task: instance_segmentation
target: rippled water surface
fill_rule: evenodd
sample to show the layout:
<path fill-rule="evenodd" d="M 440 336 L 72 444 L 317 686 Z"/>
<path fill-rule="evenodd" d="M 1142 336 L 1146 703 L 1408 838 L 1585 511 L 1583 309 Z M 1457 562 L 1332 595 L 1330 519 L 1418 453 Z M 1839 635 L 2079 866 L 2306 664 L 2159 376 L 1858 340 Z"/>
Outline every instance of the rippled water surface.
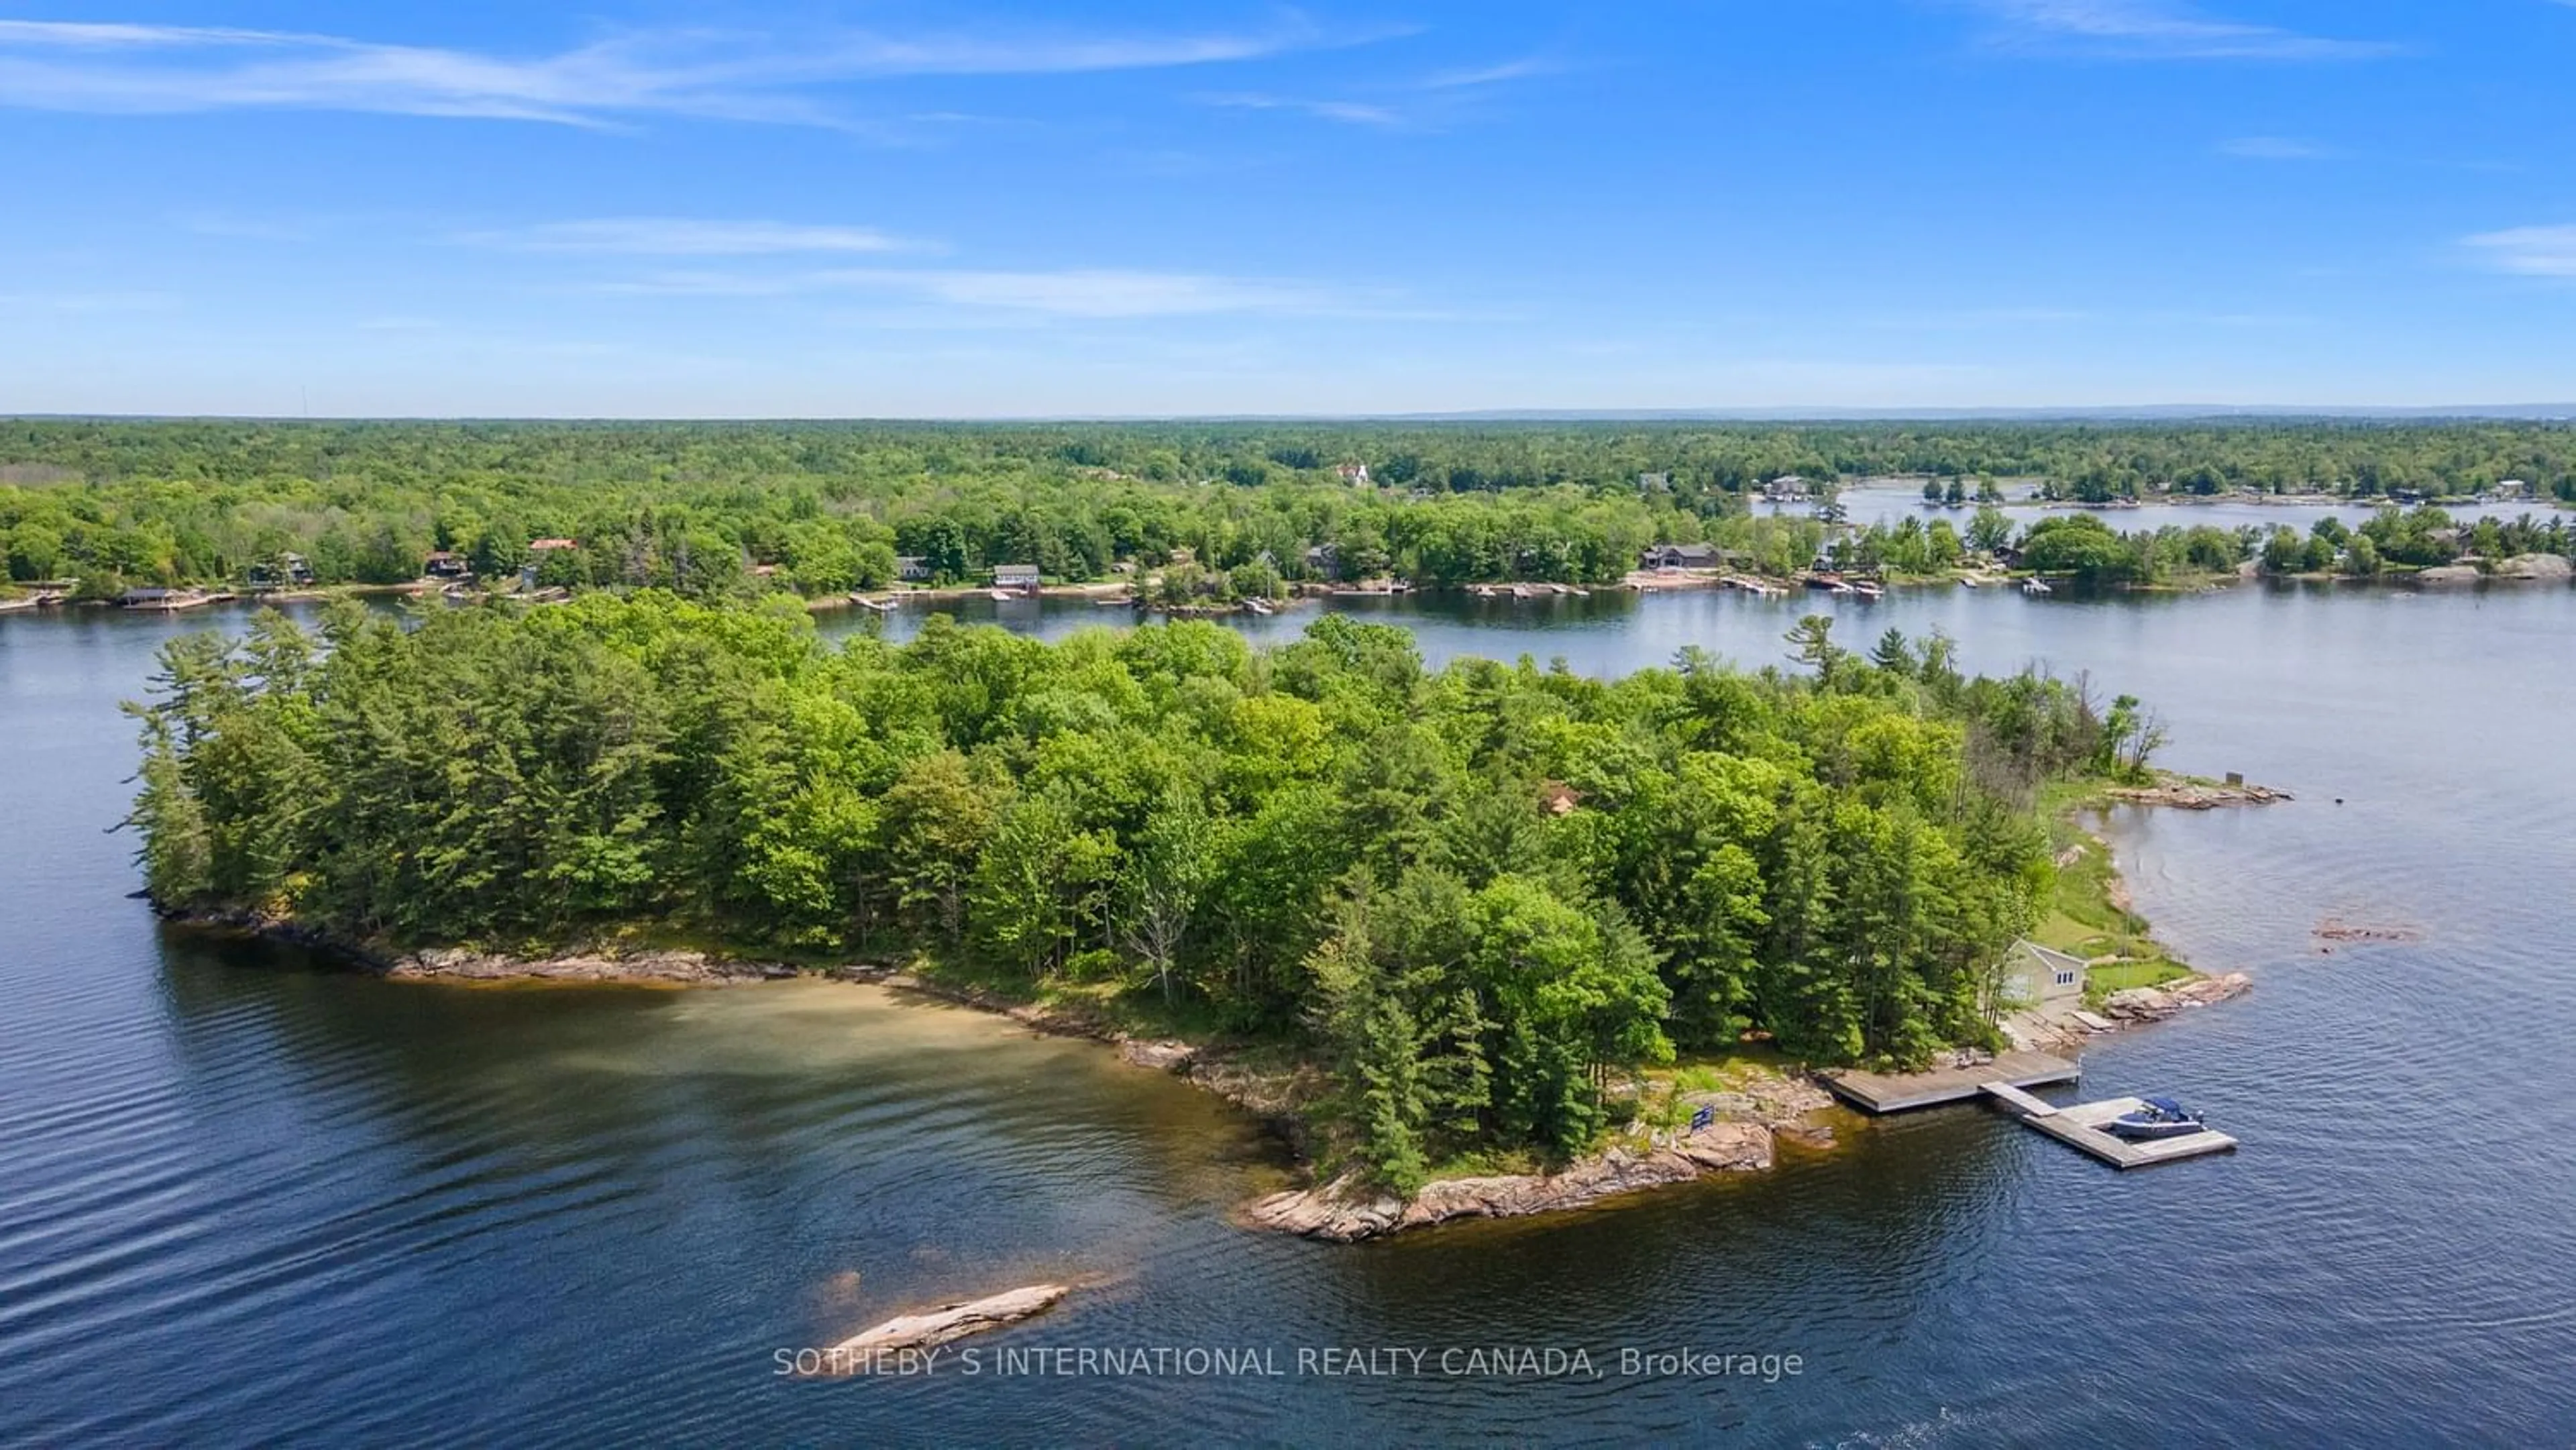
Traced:
<path fill-rule="evenodd" d="M 238 619 L 0 619 L 0 921 L 0 1441 L 50 1444 L 455 1438 L 501 1442 L 1559 1442 L 1736 1438 L 1822 1445 L 2567 1443 L 2576 1438 L 2576 1004 L 2565 915 L 2576 902 L 2576 774 L 2564 743 L 2576 686 L 2576 592 L 2542 587 L 2450 596 L 2288 590 L 2097 602 L 1956 591 L 1831 606 L 1715 595 L 1352 605 L 1418 631 L 1428 654 L 1559 657 L 1592 674 L 1663 662 L 1686 643 L 1764 662 L 1798 612 L 1826 606 L 1855 644 L 1890 625 L 1955 634 L 1970 665 L 2001 670 L 2034 658 L 2150 699 L 2172 727 L 2171 764 L 2287 786 L 2299 803 L 2258 812 L 2123 817 L 2112 824 L 2143 909 L 2196 962 L 2256 974 L 2252 997 L 2089 1052 L 2088 1087 L 2181 1092 L 2246 1142 L 2238 1155 L 2123 1177 L 1972 1107 L 1874 1124 L 1766 1174 L 1678 1189 L 1613 1209 L 1337 1249 L 1238 1232 L 1224 1210 L 1282 1173 L 1271 1146 L 1206 1097 L 1081 1044 L 1030 1038 L 991 1018 L 845 985 L 784 984 L 707 993 L 402 985 L 329 972 L 275 948 L 165 937 L 139 902 L 119 817 L 134 753 L 115 701 L 139 692 L 162 637 Z M 779 1379 L 773 1350 L 831 1340 L 920 1301 L 1063 1275 L 1089 1285 L 1058 1314 L 991 1345 L 1263 1347 L 1486 1345 L 1585 1348 L 1597 1378 Z M 1799 1353 L 1804 1373 L 1770 1384 L 1620 1374 L 1619 1346 Z M 2321 952 L 2312 929 L 2324 918 L 2415 929 L 2420 941 Z M 1054 634 L 1115 611 L 1007 605 L 1004 621 Z"/>

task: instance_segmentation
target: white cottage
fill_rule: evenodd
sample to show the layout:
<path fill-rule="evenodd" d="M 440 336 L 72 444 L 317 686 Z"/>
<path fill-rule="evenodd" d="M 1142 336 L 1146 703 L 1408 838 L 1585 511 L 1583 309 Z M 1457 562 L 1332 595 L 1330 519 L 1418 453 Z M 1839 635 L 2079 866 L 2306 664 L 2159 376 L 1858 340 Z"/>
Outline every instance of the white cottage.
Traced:
<path fill-rule="evenodd" d="M 2004 957 L 2003 992 L 2011 1002 L 2024 1006 L 2050 1006 L 2081 1001 L 2085 991 L 2087 963 L 2080 958 L 2025 940 L 2016 941 Z"/>

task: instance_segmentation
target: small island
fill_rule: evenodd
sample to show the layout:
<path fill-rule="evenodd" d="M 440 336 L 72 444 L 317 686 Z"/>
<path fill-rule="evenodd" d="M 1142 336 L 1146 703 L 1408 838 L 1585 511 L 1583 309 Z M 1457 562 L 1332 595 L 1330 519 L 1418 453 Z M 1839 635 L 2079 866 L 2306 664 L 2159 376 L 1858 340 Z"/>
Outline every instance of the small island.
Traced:
<path fill-rule="evenodd" d="M 1079 632 L 1055 645 L 937 618 L 901 647 L 867 635 L 828 647 L 794 603 L 708 604 L 650 592 L 583 595 L 558 608 L 425 609 L 403 619 L 340 604 L 313 630 L 268 612 L 241 638 L 177 637 L 138 719 L 146 749 L 134 814 L 151 898 L 169 917 L 299 936 L 408 975 L 717 981 L 809 971 L 896 981 L 1119 1042 L 1132 1061 L 1181 1072 L 1280 1123 L 1310 1163 L 1315 1188 L 1246 1211 L 1263 1226 L 1347 1240 L 1456 1217 L 1543 1211 L 1711 1172 L 1764 1166 L 1823 1100 L 1806 1070 L 1848 1064 L 1900 1069 L 2009 1045 L 2015 942 L 2126 915 L 2106 860 L 2067 819 L 2073 804 L 2155 785 L 2153 715 L 2042 674 L 1966 677 L 1946 640 L 1885 633 L 1865 653 L 1844 647 L 1822 615 L 1798 623 L 1783 664 L 1748 670 L 1687 649 L 1672 666 L 1605 682 L 1527 660 L 1424 666 L 1408 632 L 1328 615 L 1277 647 L 1205 622 Z M 2162 956 L 2139 964 L 2138 987 L 2186 975 Z"/>

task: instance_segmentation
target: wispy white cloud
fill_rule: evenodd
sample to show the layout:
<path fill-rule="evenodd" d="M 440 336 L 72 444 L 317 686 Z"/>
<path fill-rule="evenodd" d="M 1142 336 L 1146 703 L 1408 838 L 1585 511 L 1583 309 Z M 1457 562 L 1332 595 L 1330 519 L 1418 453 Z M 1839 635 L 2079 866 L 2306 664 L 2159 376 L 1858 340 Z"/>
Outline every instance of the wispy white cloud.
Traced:
<path fill-rule="evenodd" d="M 845 280 L 919 295 L 938 302 L 1086 318 L 1156 317 L 1221 313 L 1311 313 L 1341 310 L 1353 304 L 1337 290 L 1310 283 L 1139 271 L 1078 269 L 1057 271 L 950 271 L 847 273 Z"/>
<path fill-rule="evenodd" d="M 1315 96 L 1240 91 L 1203 93 L 1193 98 L 1202 104 L 1233 109 L 1297 112 L 1336 122 L 1391 129 L 1432 128 L 1455 120 L 1464 114 L 1473 93 L 1517 81 L 1555 73 L 1563 67 L 1550 59 L 1531 57 L 1478 67 L 1441 72 L 1411 80 L 1364 87 L 1339 95 Z"/>
<path fill-rule="evenodd" d="M 1411 117 L 1406 113 L 1380 103 L 1286 96 L 1257 92 L 1204 93 L 1196 98 L 1200 103 L 1221 108 L 1297 112 L 1348 124 L 1395 128 L 1411 124 Z"/>
<path fill-rule="evenodd" d="M 879 253 L 921 249 L 926 245 L 867 227 L 784 223 L 775 221 L 634 217 L 589 219 L 540 224 L 513 230 L 470 232 L 457 239 L 472 244 L 536 252 L 677 256 L 746 256 L 821 253 Z"/>
<path fill-rule="evenodd" d="M 1862 325 L 1896 331 L 1953 332 L 2055 328 L 2143 328 L 2176 327 L 2283 328 L 2305 326 L 2311 319 L 2288 314 L 2120 307 L 2103 309 L 2034 305 L 1868 314 L 1855 320 Z"/>
<path fill-rule="evenodd" d="M 897 35 L 852 29 L 783 36 L 707 30 L 627 32 L 551 55 L 519 57 L 292 32 L 229 28 L 18 20 L 0 21 L 0 105 L 62 111 L 146 114 L 241 109 L 310 109 L 509 119 L 595 126 L 649 113 L 821 125 L 846 124 L 810 92 L 836 84 L 903 76 L 1052 74 L 1200 66 L 1375 39 L 1377 35 L 1334 35 L 1294 17 L 1268 29 L 1158 34 L 1086 34 L 1062 30 Z"/>
<path fill-rule="evenodd" d="M 2474 235 L 2464 239 L 2463 244 L 2488 266 L 2507 273 L 2556 278 L 2576 278 L 2576 224 L 2522 227 Z"/>
<path fill-rule="evenodd" d="M 953 307 L 1075 319 L 1130 319 L 1235 314 L 1356 315 L 1374 310 L 1377 301 L 1349 290 L 1306 281 L 1141 270 L 1076 268 L 1045 270 L 844 268 L 787 273 L 679 271 L 597 284 L 589 290 L 632 295 L 684 297 L 762 297 L 834 292 L 867 293 Z"/>
<path fill-rule="evenodd" d="M 2349 61 L 2385 57 L 2403 50 L 2395 44 L 2315 36 L 2275 26 L 2234 21 L 2211 16 L 2180 0 L 1964 0 L 1995 22 L 1988 40 L 1999 48 L 2123 58 L 2191 60 Z"/>
<path fill-rule="evenodd" d="M 1436 73 L 1416 83 L 1418 89 L 1436 91 L 1480 87 L 1555 74 L 1563 68 L 1558 62 L 1540 57 L 1527 57 L 1485 66 Z M 2576 4 L 2576 0 L 2566 0 L 2566 3 Z"/>
<path fill-rule="evenodd" d="M 2296 161 L 2332 159 L 2340 154 L 2331 148 L 2296 138 L 2273 136 L 2249 136 L 2229 139 L 2220 143 L 2217 149 L 2224 155 L 2241 159 L 2273 161 Z"/>

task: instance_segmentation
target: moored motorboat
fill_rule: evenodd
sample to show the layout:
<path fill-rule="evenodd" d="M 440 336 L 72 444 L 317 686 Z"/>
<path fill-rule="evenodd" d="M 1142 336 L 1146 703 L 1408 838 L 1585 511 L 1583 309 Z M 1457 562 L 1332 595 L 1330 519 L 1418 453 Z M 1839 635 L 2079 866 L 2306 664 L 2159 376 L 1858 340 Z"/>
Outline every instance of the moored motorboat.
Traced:
<path fill-rule="evenodd" d="M 2187 1110 L 2172 1097 L 2153 1096 L 2142 1098 L 2140 1107 L 2113 1120 L 2105 1126 L 2108 1132 L 2121 1138 L 2143 1140 L 2174 1138 L 2204 1131 L 2205 1125 L 2200 1115 Z"/>

